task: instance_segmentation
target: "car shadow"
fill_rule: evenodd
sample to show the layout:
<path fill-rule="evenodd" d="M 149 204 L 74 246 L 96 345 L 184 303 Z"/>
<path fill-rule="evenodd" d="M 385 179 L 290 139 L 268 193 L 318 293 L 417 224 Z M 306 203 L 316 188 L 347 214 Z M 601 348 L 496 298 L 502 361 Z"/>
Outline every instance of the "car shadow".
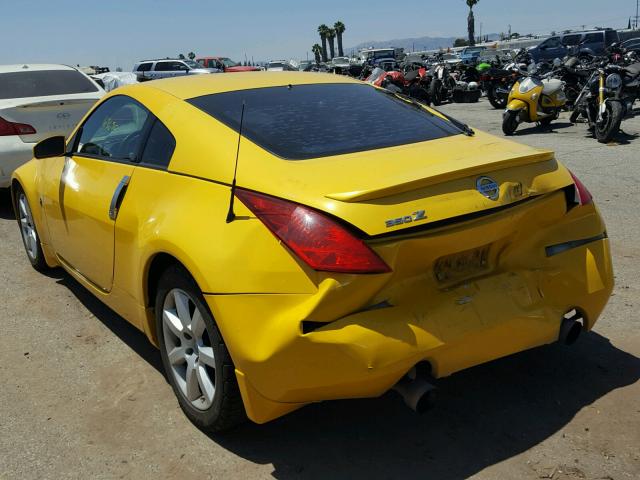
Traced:
<path fill-rule="evenodd" d="M 241 457 L 259 464 L 274 464 L 273 476 L 278 479 L 307 478 L 435 478 L 448 480 L 466 478 L 488 467 L 525 451 L 562 429 L 579 411 L 613 390 L 635 383 L 640 377 L 640 359 L 616 348 L 605 338 L 594 332 L 582 337 L 575 346 L 550 345 L 525 352 L 464 371 L 437 382 L 439 389 L 435 408 L 420 417 L 408 409 L 397 394 L 389 393 L 377 399 L 328 402 L 311 405 L 265 425 L 247 424 L 230 433 L 210 437 L 213 441 Z"/>
<path fill-rule="evenodd" d="M 164 375 L 163 367 L 159 350 L 151 344 L 144 333 L 139 330 L 116 313 L 99 300 L 71 276 L 61 268 L 57 268 L 47 272 L 49 277 L 56 279 L 57 283 L 68 288 L 83 305 L 88 310 L 106 327 L 117 337 L 151 366 Z"/>
<path fill-rule="evenodd" d="M 11 199 L 11 190 L 7 188 L 0 188 L 0 219 L 4 219 L 11 220 L 15 219 L 15 216 Z"/>
<path fill-rule="evenodd" d="M 264 425 L 247 423 L 230 432 L 208 435 L 212 441 L 238 456 L 257 464 L 274 464 L 273 477 L 280 479 L 309 478 L 351 479 L 356 478 L 435 478 L 449 480 L 469 477 L 488 467 L 526 451 L 564 428 L 578 412 L 612 391 L 636 383 L 640 378 L 640 359 L 613 346 L 607 338 L 593 332 L 584 335 L 571 347 L 555 344 L 534 349 L 472 368 L 437 381 L 438 397 L 434 408 L 422 416 L 413 413 L 393 391 L 375 399 L 347 400 L 313 404 Z M 160 355 L 142 333 L 104 305 L 64 271 L 57 269 L 50 275 L 70 290 L 89 311 L 124 343 L 158 371 L 163 372 Z"/>

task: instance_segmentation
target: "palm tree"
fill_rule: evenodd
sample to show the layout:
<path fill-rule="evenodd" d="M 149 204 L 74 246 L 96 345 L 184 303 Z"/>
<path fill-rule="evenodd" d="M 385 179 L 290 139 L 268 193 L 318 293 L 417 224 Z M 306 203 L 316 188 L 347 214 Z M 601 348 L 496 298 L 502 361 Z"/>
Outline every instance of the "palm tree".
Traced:
<path fill-rule="evenodd" d="M 468 33 L 469 45 L 471 46 L 475 45 L 475 21 L 473 11 L 473 6 L 477 4 L 480 0 L 466 0 L 466 4 L 469 6 L 468 23 Z"/>
<path fill-rule="evenodd" d="M 196 55 L 192 50 L 190 53 L 189 51 L 188 57 L 189 59 L 194 60 L 196 56 Z"/>
<path fill-rule="evenodd" d="M 334 25 L 334 29 L 336 33 L 337 37 L 338 53 L 339 56 L 344 56 L 343 47 L 343 40 L 342 36 L 346 29 L 346 28 L 343 22 L 339 21 L 337 21 Z"/>
<path fill-rule="evenodd" d="M 325 24 L 321 24 L 318 28 L 318 32 L 320 36 L 321 40 L 322 48 L 322 60 L 326 63 L 328 59 L 327 52 L 327 34 L 329 31 L 329 27 Z"/>
<path fill-rule="evenodd" d="M 335 55 L 335 47 L 334 40 L 336 36 L 336 31 L 333 29 L 329 29 L 327 33 L 327 38 L 329 42 L 330 56 L 331 59 L 333 59 Z"/>
<path fill-rule="evenodd" d="M 315 57 L 315 60 L 316 64 L 319 64 L 321 60 L 322 50 L 322 46 L 316 43 L 312 47 L 312 51 Z"/>

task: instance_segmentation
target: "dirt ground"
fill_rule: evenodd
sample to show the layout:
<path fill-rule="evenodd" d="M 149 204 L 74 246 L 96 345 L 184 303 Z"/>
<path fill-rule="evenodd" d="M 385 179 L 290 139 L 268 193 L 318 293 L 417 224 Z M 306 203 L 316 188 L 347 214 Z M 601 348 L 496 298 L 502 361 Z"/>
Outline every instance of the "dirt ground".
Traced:
<path fill-rule="evenodd" d="M 536 127 L 522 127 L 516 141 L 553 149 L 591 190 L 607 222 L 616 271 L 616 291 L 593 333 L 583 336 L 574 347 L 551 345 L 480 366 L 439 381 L 439 400 L 435 409 L 420 417 L 411 412 L 394 392 L 377 399 L 317 403 L 264 426 L 248 424 L 226 435 L 206 436 L 187 422 L 162 374 L 159 353 L 147 343 L 143 335 L 97 301 L 61 270 L 45 276 L 32 270 L 26 259 L 6 191 L 0 195 L 0 479 L 132 478 L 235 479 L 260 478 L 294 479 L 298 478 L 507 479 L 640 479 L 640 340 L 638 311 L 640 287 L 640 117 L 625 122 L 619 144 L 601 145 L 586 136 L 585 125 L 571 126 L 564 115 L 549 132 Z M 441 108 L 477 128 L 500 134 L 500 114 L 484 100 L 474 105 L 449 105 Z"/>

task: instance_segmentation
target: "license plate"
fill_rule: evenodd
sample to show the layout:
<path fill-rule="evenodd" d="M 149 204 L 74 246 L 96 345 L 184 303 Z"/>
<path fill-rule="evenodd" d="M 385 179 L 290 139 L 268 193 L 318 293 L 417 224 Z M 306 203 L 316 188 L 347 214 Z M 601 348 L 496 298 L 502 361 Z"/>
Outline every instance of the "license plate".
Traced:
<path fill-rule="evenodd" d="M 442 257 L 436 261 L 434 268 L 434 274 L 439 283 L 450 283 L 474 276 L 484 274 L 490 270 L 490 245 Z"/>

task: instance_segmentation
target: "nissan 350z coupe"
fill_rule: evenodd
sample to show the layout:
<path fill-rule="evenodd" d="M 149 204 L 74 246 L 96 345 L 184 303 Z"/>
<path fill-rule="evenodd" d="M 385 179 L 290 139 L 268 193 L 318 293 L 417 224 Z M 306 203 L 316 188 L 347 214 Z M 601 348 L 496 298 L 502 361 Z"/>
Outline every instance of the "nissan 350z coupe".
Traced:
<path fill-rule="evenodd" d="M 416 411 L 428 404 L 432 380 L 522 350 L 557 341 L 569 342 L 593 326 L 611 294 L 613 277 L 606 227 L 586 187 L 548 152 L 484 134 L 409 99 L 348 78 L 319 74 L 270 72 L 170 79 L 120 88 L 99 101 L 68 138 L 52 137 L 34 147 L 35 159 L 16 169 L 12 181 L 13 200 L 28 258 L 38 271 L 59 265 L 107 305 L 144 332 L 160 350 L 167 377 L 186 415 L 200 428 L 215 431 L 230 428 L 246 417 L 261 424 L 314 401 L 378 396 L 394 387 Z"/>

